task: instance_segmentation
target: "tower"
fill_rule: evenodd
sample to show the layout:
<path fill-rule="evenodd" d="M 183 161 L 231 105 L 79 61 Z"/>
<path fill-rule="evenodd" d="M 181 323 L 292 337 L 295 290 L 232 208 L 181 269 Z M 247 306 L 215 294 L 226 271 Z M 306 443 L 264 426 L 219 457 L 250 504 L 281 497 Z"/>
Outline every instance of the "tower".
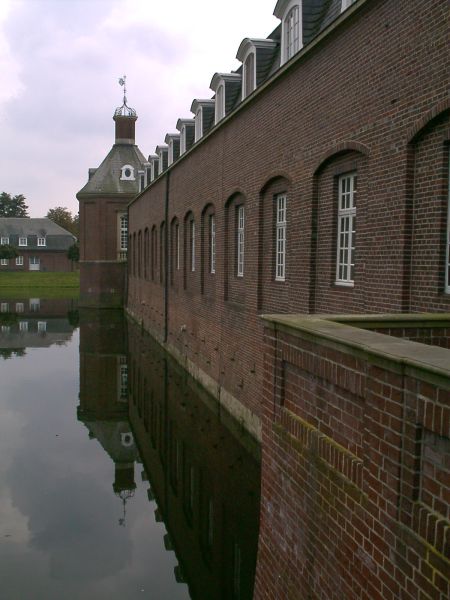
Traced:
<path fill-rule="evenodd" d="M 79 239 L 80 247 L 80 306 L 102 308 L 123 307 L 124 301 L 128 239 L 128 220 L 127 205 L 143 187 L 146 160 L 135 143 L 135 123 L 137 119 L 136 111 L 127 105 L 126 88 L 126 75 L 118 81 L 124 88 L 123 104 L 115 110 L 113 118 L 115 122 L 115 141 L 110 151 L 98 168 L 89 169 L 88 183 L 76 194 L 79 201 L 80 227 Z"/>

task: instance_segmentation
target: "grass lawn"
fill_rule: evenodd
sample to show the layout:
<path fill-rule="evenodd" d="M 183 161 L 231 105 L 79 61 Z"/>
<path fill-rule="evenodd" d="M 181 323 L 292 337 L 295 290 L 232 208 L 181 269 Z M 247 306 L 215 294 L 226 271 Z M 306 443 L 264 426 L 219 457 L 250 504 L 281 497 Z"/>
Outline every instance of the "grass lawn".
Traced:
<path fill-rule="evenodd" d="M 72 272 L 9 272 L 0 273 L 0 294 L 1 298 L 39 297 L 42 298 L 77 298 L 79 294 L 79 271 Z"/>

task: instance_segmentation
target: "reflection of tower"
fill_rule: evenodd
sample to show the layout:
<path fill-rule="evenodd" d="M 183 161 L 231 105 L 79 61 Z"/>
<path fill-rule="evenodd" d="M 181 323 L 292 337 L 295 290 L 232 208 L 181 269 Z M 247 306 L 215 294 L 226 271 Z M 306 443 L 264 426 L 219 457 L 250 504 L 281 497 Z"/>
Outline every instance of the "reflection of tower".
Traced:
<path fill-rule="evenodd" d="M 123 506 L 123 515 L 119 522 L 121 526 L 125 524 L 126 503 L 134 494 L 136 487 L 134 479 L 134 464 L 138 459 L 138 454 L 128 419 L 128 395 L 127 391 L 128 372 L 125 353 L 125 327 L 122 311 L 85 311 L 80 312 L 80 404 L 77 410 L 78 419 L 83 422 L 89 431 L 89 437 L 98 441 L 114 463 L 115 476 L 113 486 L 114 493 L 121 499 Z"/>

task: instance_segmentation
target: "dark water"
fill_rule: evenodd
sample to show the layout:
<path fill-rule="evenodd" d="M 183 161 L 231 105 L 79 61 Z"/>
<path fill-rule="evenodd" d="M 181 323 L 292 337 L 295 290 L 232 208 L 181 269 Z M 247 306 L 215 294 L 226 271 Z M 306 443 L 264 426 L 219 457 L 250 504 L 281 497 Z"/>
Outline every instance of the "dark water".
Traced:
<path fill-rule="evenodd" d="M 257 448 L 197 385 L 138 328 L 126 324 L 120 312 L 78 312 L 72 301 L 27 299 L 0 302 L 0 600 L 143 599 L 161 600 L 196 599 L 251 599 L 252 595 L 257 543 L 259 502 L 259 464 Z"/>

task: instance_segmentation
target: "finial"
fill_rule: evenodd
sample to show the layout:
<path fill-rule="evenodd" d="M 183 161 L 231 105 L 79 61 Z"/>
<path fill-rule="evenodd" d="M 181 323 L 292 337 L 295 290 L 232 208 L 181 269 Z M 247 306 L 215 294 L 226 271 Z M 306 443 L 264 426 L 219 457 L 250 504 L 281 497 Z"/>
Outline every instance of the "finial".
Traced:
<path fill-rule="evenodd" d="M 123 77 L 119 78 L 119 85 L 124 87 L 124 103 L 125 105 L 127 101 L 126 96 L 126 75 L 123 75 Z"/>
<path fill-rule="evenodd" d="M 124 87 L 124 91 L 123 104 L 122 106 L 117 108 L 115 112 L 115 116 L 125 116 L 136 117 L 136 112 L 134 109 L 127 106 L 127 99 L 126 92 L 127 94 L 126 83 L 126 75 L 124 75 L 118 79 L 118 81 L 120 86 Z"/>

